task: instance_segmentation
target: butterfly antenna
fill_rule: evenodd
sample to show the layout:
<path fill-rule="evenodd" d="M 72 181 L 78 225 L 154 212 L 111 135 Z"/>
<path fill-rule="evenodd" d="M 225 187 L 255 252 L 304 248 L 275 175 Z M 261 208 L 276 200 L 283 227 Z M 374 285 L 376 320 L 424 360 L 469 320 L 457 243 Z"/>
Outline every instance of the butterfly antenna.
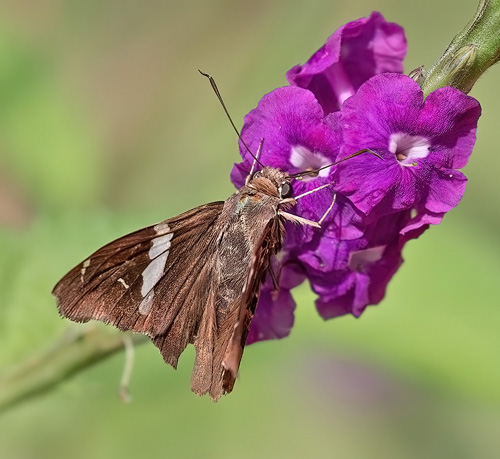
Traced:
<path fill-rule="evenodd" d="M 222 98 L 221 94 L 213 77 L 210 75 L 199 70 L 198 70 L 200 74 L 206 77 L 209 81 L 224 111 L 239 139 L 244 146 L 247 151 L 260 166 L 265 167 L 258 159 L 256 155 L 254 155 L 241 136 L 241 135 L 234 123 Z"/>
<path fill-rule="evenodd" d="M 365 153 L 369 153 L 379 158 L 380 160 L 384 158 L 379 154 L 370 149 L 362 149 L 347 157 L 313 170 L 308 170 L 288 175 L 292 178 L 296 178 L 300 180 L 304 176 L 313 175 L 317 175 L 320 171 L 325 169 L 331 167 Z"/>

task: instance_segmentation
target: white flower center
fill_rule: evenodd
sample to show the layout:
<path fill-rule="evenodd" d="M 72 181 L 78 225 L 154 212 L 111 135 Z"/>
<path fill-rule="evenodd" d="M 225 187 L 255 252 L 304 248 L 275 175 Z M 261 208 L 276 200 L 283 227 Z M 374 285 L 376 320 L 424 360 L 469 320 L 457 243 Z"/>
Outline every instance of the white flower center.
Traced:
<path fill-rule="evenodd" d="M 319 153 L 310 151 L 309 149 L 300 145 L 291 147 L 290 163 L 301 172 L 318 169 L 331 163 L 330 160 Z M 328 175 L 330 169 L 326 168 L 318 172 L 317 176 L 324 177 Z M 305 177 L 303 181 L 313 180 L 315 177 L 310 176 L 307 178 Z"/>
<path fill-rule="evenodd" d="M 416 165 L 417 161 L 416 160 L 420 158 L 425 158 L 429 153 L 430 143 L 428 139 L 422 136 L 415 136 L 404 133 L 395 133 L 391 135 L 389 143 L 389 151 L 394 154 L 399 162 L 403 165 Z"/>
<path fill-rule="evenodd" d="M 382 258 L 386 246 L 379 246 L 363 250 L 351 252 L 349 258 L 349 266 L 352 270 L 359 271 L 363 271 L 365 265 L 377 262 Z"/>

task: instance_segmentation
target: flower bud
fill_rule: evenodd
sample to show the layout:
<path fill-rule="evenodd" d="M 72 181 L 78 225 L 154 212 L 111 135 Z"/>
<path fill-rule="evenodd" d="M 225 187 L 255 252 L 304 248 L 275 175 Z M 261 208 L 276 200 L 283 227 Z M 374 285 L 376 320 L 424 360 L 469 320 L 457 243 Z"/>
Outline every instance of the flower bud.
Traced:
<path fill-rule="evenodd" d="M 425 96 L 441 87 L 452 86 L 467 94 L 477 80 L 486 70 L 500 59 L 500 33 L 500 0 L 481 0 L 474 17 L 461 33 L 455 37 L 443 55 L 430 71 L 422 86 Z"/>

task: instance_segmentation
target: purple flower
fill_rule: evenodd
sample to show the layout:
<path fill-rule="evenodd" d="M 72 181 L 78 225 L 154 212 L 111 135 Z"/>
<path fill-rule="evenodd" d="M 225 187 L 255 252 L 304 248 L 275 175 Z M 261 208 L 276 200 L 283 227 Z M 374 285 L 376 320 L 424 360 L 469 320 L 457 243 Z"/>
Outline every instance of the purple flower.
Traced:
<path fill-rule="evenodd" d="M 347 24 L 338 29 L 316 53 L 310 58 L 306 64 L 293 67 L 287 74 L 287 78 L 290 84 L 305 88 L 313 92 L 326 113 L 337 111 L 345 100 L 354 94 L 359 87 L 372 76 L 384 72 L 403 72 L 402 62 L 406 54 L 407 47 L 403 28 L 396 24 L 386 22 L 383 16 L 377 12 L 373 12 L 369 18 L 362 18 Z"/>
<path fill-rule="evenodd" d="M 430 94 L 424 102 L 421 88 L 411 78 L 397 74 L 381 74 L 373 77 L 359 88 L 358 92 L 344 103 L 341 112 L 343 139 L 342 153 L 346 156 L 363 148 L 369 148 L 382 156 L 383 160 L 367 154 L 341 164 L 336 169 L 336 190 L 348 197 L 355 206 L 365 214 L 372 214 L 372 219 L 384 215 L 407 209 L 414 209 L 418 215 L 407 225 L 407 230 L 429 223 L 439 223 L 445 213 L 457 205 L 465 190 L 466 176 L 457 170 L 466 164 L 475 142 L 477 122 L 480 115 L 480 106 L 476 100 L 451 87 L 441 88 Z"/>
<path fill-rule="evenodd" d="M 292 86 L 277 89 L 264 96 L 256 108 L 245 117 L 241 136 L 253 153 L 262 145 L 260 163 L 292 173 L 317 169 L 364 149 L 371 149 L 383 158 L 365 154 L 320 171 L 316 177 L 292 181 L 295 196 L 327 183 L 333 186 L 303 197 L 291 211 L 306 219 L 318 221 L 335 198 L 335 205 L 319 229 L 287 223 L 282 253 L 272 263 L 280 281 L 278 290 L 269 274 L 263 286 L 247 340 L 248 344 L 256 341 L 287 336 L 293 324 L 294 302 L 290 290 L 307 278 L 318 297 L 316 303 L 319 314 L 326 319 L 349 313 L 358 317 L 369 304 L 377 304 L 383 299 L 388 283 L 403 261 L 402 250 L 407 242 L 420 236 L 430 225 L 440 223 L 445 213 L 457 205 L 465 190 L 466 178 L 459 170 L 466 164 L 473 148 L 480 107 L 476 100 L 450 87 L 439 89 L 424 99 L 420 87 L 410 78 L 400 74 L 406 46 L 403 28 L 388 22 L 378 13 L 374 13 L 367 19 L 363 18 L 341 27 L 305 65 L 295 67 L 286 74 Z M 254 160 L 240 143 L 242 162 L 234 166 L 230 177 L 237 188 L 242 187 Z"/>

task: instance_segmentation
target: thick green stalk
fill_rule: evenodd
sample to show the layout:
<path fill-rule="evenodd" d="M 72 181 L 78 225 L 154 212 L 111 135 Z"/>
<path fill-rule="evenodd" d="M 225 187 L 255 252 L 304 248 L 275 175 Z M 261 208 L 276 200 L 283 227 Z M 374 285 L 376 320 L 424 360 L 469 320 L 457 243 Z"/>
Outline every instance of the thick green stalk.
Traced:
<path fill-rule="evenodd" d="M 481 0 L 474 17 L 460 33 L 456 35 L 443 55 L 428 73 L 422 85 L 425 96 L 436 89 L 446 86 L 452 86 L 466 93 L 470 91 L 476 81 L 486 70 L 500 59 L 500 0 Z"/>
<path fill-rule="evenodd" d="M 129 337 L 136 344 L 148 341 L 144 335 L 126 335 L 113 329 L 95 326 L 83 326 L 80 330 L 72 328 L 57 340 L 51 347 L 31 356 L 27 360 L 0 374 L 0 412 L 32 397 L 48 391 L 72 375 L 81 371 L 123 349 L 126 343 L 123 337 Z"/>

